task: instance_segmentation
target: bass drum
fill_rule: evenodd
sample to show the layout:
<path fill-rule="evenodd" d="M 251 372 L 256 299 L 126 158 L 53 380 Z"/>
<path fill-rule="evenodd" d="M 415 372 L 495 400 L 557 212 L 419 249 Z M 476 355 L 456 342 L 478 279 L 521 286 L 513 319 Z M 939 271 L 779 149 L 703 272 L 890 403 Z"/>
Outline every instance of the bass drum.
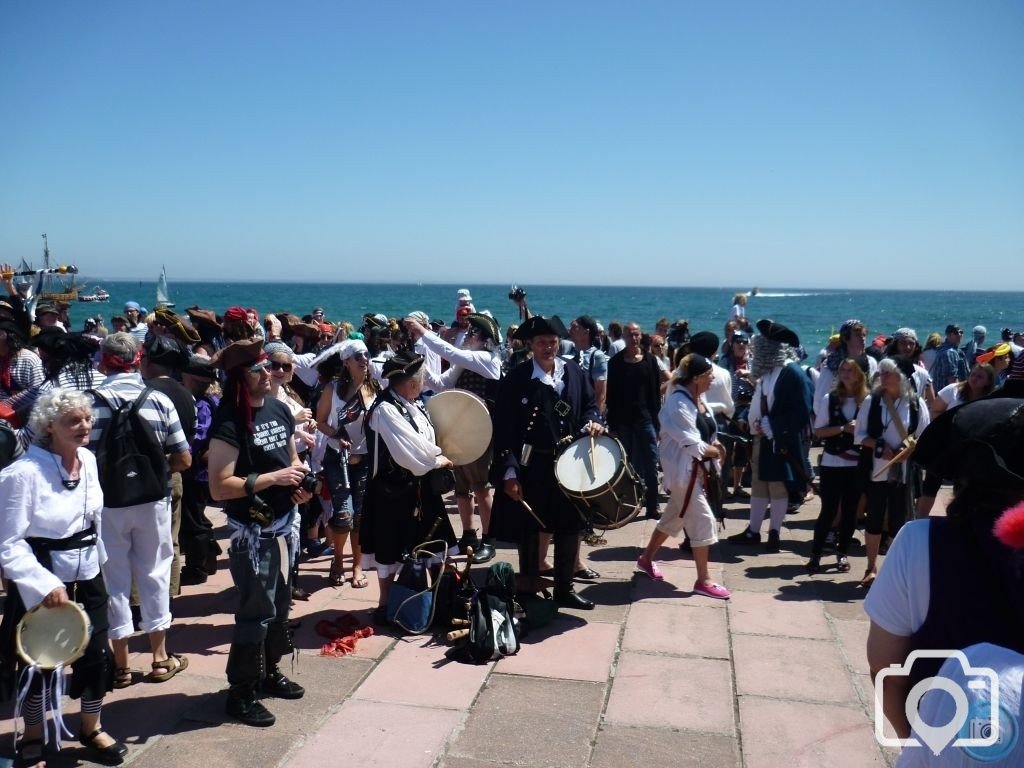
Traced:
<path fill-rule="evenodd" d="M 485 454 L 491 443 L 492 433 L 492 423 L 486 404 L 480 397 L 466 390 L 450 389 L 433 396 L 425 405 L 436 433 L 437 442 L 445 456 L 451 460 L 456 467 L 471 464 Z"/>
<path fill-rule="evenodd" d="M 586 436 L 571 443 L 558 457 L 555 468 L 556 479 L 562 491 L 586 516 L 596 529 L 607 530 L 619 528 L 632 521 L 644 506 L 644 484 L 629 465 L 623 445 L 613 437 L 603 435 L 595 438 Z"/>

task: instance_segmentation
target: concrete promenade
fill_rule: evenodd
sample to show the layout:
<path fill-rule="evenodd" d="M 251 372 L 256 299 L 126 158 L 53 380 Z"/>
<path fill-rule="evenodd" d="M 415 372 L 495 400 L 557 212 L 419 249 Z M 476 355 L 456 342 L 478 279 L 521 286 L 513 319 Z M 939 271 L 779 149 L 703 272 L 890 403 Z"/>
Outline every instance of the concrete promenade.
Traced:
<path fill-rule="evenodd" d="M 576 586 L 599 606 L 592 612 L 563 612 L 554 623 L 527 638 L 518 656 L 476 667 L 445 660 L 446 645 L 425 637 L 402 637 L 384 630 L 360 642 L 354 654 L 341 658 L 320 657 L 316 622 L 352 613 L 366 625 L 377 598 L 374 573 L 367 589 L 328 586 L 329 557 L 301 564 L 300 584 L 313 593 L 310 602 L 296 603 L 298 661 L 290 675 L 308 691 L 302 701 L 267 701 L 279 722 L 270 729 L 255 729 L 224 720 L 224 671 L 231 629 L 233 588 L 224 568 L 204 586 L 190 587 L 174 602 L 175 624 L 168 637 L 169 650 L 188 655 L 190 668 L 162 685 L 143 681 L 149 654 L 133 655 L 137 684 L 108 696 L 103 719 L 110 732 L 130 744 L 129 764 L 142 768 L 173 766 L 381 766 L 385 768 L 486 768 L 499 765 L 595 768 L 703 766 L 756 768 L 842 766 L 846 768 L 892 764 L 897 755 L 875 744 L 871 721 L 872 691 L 864 652 L 868 626 L 862 607 L 863 547 L 851 551 L 852 572 L 838 575 L 829 556 L 825 572 L 809 577 L 803 567 L 819 502 L 815 498 L 787 518 L 780 554 L 720 544 L 713 552 L 713 575 L 734 593 L 729 603 L 692 595 L 695 567 L 675 546 L 662 548 L 660 562 L 667 578 L 659 584 L 634 571 L 634 562 L 655 523 L 643 520 L 607 534 L 607 546 L 583 548 L 585 560 L 603 576 L 596 584 Z M 11 704 L 7 703 L 0 726 L 0 754 L 11 756 Z M 70 741 L 49 765 L 78 765 L 85 752 Z M 746 506 L 731 505 L 726 536 L 742 529 Z M 71 703 L 68 725 L 77 731 L 77 707 Z M 515 563 L 515 550 L 500 549 L 499 558 Z M 148 648 L 142 636 L 132 639 L 133 652 Z"/>

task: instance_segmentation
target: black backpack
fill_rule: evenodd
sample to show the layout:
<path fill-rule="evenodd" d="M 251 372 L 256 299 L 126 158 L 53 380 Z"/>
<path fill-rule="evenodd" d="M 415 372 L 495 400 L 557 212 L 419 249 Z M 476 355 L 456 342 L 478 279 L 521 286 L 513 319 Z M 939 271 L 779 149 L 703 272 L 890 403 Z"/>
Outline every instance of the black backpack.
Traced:
<path fill-rule="evenodd" d="M 159 443 L 153 427 L 139 414 L 140 407 L 154 389 L 147 386 L 134 402 L 126 401 L 116 408 L 101 393 L 91 390 L 92 394 L 108 406 L 111 413 L 109 422 L 105 425 L 97 446 L 96 455 L 105 508 L 119 508 L 157 501 L 168 495 L 168 469 L 163 447 Z"/>

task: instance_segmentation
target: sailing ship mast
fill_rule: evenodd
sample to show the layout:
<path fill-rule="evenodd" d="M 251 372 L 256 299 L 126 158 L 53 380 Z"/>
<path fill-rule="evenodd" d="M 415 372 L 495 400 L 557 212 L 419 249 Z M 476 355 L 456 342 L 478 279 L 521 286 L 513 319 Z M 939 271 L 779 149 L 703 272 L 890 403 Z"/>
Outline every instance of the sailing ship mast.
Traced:
<path fill-rule="evenodd" d="M 43 233 L 42 237 L 44 242 L 43 267 L 41 274 L 42 279 L 38 294 L 40 302 L 75 302 L 78 296 L 78 291 L 73 273 L 63 276 L 51 273 L 50 257 L 47 234 Z M 63 266 L 59 269 L 63 271 Z"/>

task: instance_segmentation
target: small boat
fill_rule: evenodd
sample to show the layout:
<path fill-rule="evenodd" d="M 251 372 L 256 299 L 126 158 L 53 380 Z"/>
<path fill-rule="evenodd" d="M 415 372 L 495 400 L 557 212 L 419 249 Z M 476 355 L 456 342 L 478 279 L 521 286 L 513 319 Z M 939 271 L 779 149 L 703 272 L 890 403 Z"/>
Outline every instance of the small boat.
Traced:
<path fill-rule="evenodd" d="M 109 293 L 100 287 L 97 287 L 93 293 L 85 294 L 78 294 L 78 302 L 90 302 L 105 303 L 109 301 Z"/>
<path fill-rule="evenodd" d="M 166 307 L 171 309 L 176 305 L 170 300 L 167 283 L 166 269 L 162 265 L 161 273 L 157 283 L 156 294 L 156 308 Z"/>

